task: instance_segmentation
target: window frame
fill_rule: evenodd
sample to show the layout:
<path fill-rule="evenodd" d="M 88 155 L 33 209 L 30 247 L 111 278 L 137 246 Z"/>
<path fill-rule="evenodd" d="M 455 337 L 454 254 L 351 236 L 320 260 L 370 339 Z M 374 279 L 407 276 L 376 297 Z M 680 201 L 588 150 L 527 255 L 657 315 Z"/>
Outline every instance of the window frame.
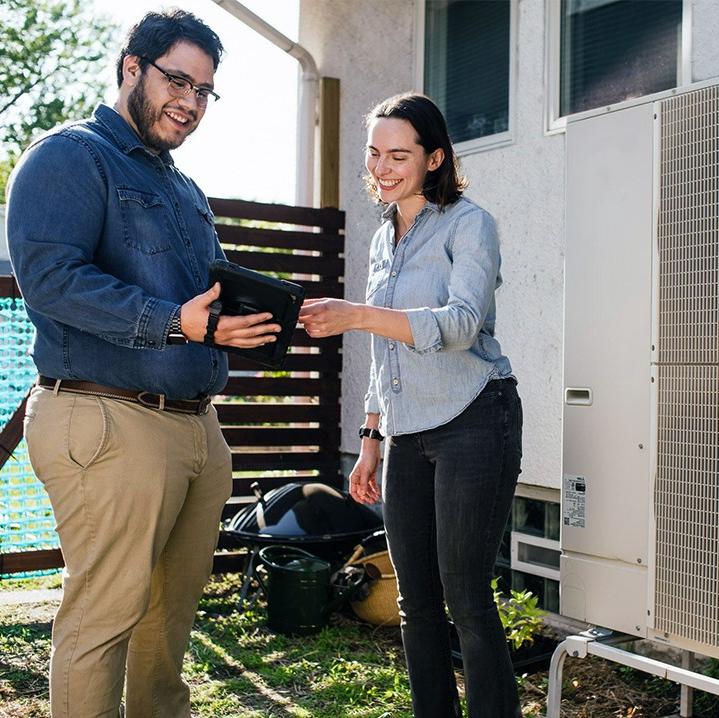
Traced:
<path fill-rule="evenodd" d="M 515 119 L 517 76 L 518 42 L 518 20 L 519 0 L 508 0 L 510 4 L 509 54 L 508 127 L 505 131 L 453 144 L 456 152 L 459 157 L 513 144 L 515 141 L 515 131 L 516 123 Z M 425 50 L 425 30 L 426 0 L 418 0 L 415 4 L 415 43 L 414 72 L 415 85 L 420 91 L 425 92 L 424 78 L 425 64 L 424 60 Z"/>
<path fill-rule="evenodd" d="M 634 98 L 617 103 L 563 116 L 559 116 L 560 96 L 561 11 L 561 0 L 545 0 L 545 75 L 544 79 L 545 113 L 544 123 L 545 135 L 560 134 L 566 131 L 567 121 L 582 117 L 587 117 L 609 111 L 627 102 L 644 101 L 649 97 L 659 98 L 676 93 L 680 89 L 692 85 L 692 0 L 682 0 L 682 24 L 677 55 L 677 83 L 675 87 L 661 92 Z"/>

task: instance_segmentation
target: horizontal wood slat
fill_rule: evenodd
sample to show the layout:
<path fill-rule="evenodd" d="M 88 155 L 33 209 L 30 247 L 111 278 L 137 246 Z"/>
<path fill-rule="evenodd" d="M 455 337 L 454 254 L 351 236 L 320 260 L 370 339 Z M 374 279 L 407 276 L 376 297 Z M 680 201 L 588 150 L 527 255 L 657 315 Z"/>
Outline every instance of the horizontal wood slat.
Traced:
<path fill-rule="evenodd" d="M 233 470 L 240 471 L 297 470 L 317 470 L 324 473 L 332 473 L 337 470 L 339 458 L 339 452 L 319 451 L 321 452 L 283 452 L 271 453 L 265 452 L 259 453 L 233 452 L 232 457 Z M 292 481 L 292 477 L 285 480 Z"/>
<path fill-rule="evenodd" d="M 246 396 L 320 396 L 324 401 L 337 399 L 340 393 L 340 380 L 335 378 L 311 379 L 289 378 L 259 378 L 255 377 L 243 378 L 234 377 L 230 378 L 224 391 L 225 395 Z"/>
<path fill-rule="evenodd" d="M 264 272 L 274 272 L 300 274 L 311 274 L 326 277 L 341 277 L 344 273 L 344 260 L 340 258 L 289 254 L 240 251 L 228 250 L 226 254 L 228 260 L 246 268 Z"/>
<path fill-rule="evenodd" d="M 319 372 L 331 372 L 336 373 L 342 370 L 342 356 L 338 353 L 327 353 L 315 354 L 297 353 L 287 355 L 282 366 L 282 371 Z M 235 354 L 229 354 L 229 365 L 231 371 L 247 371 L 258 372 L 258 365 Z"/>
<path fill-rule="evenodd" d="M 209 198 L 209 203 L 213 213 L 219 217 L 226 217 L 273 222 L 306 226 L 320 227 L 326 230 L 340 230 L 344 228 L 345 218 L 344 212 L 330 208 L 322 209 L 299 207 L 277 204 L 265 204 L 232 199 Z"/>
<path fill-rule="evenodd" d="M 64 567 L 64 561 L 60 549 L 47 549 L 45 550 L 37 550 L 18 552 L 0 554 L 0 574 L 10 574 L 29 571 L 38 571 Z"/>
<path fill-rule="evenodd" d="M 296 428 L 292 427 L 284 428 L 242 428 L 224 427 L 223 432 L 225 439 L 230 446 L 281 446 L 320 445 L 325 441 L 327 434 L 326 429 Z"/>
<path fill-rule="evenodd" d="M 20 290 L 14 276 L 10 275 L 2 275 L 0 278 L 0 297 L 7 298 L 20 298 L 21 296 Z"/>
<path fill-rule="evenodd" d="M 224 424 L 246 424 L 264 422 L 313 422 L 338 423 L 340 416 L 340 404 L 319 404 L 303 403 L 297 404 L 279 403 L 255 403 L 249 402 L 240 404 L 227 404 L 219 403 L 215 404 L 220 422 Z"/>
<path fill-rule="evenodd" d="M 239 245 L 266 248 L 280 248 L 318 251 L 331 256 L 336 256 L 344 251 L 344 235 L 313 232 L 305 232 L 248 227 L 219 223 L 215 225 L 221 243 L 229 245 Z"/>

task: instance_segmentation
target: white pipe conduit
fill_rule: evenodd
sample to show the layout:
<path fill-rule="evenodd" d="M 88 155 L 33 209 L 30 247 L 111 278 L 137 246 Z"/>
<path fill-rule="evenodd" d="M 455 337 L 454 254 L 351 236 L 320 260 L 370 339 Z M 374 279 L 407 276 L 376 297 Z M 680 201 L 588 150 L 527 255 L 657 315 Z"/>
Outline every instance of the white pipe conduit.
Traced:
<path fill-rule="evenodd" d="M 317 118 L 317 107 L 319 91 L 319 73 L 314 59 L 307 50 L 287 37 L 236 0 L 213 0 L 216 4 L 293 57 L 298 60 L 301 70 L 298 92 L 296 180 L 295 200 L 297 205 L 310 207 L 314 206 L 315 130 Z"/>

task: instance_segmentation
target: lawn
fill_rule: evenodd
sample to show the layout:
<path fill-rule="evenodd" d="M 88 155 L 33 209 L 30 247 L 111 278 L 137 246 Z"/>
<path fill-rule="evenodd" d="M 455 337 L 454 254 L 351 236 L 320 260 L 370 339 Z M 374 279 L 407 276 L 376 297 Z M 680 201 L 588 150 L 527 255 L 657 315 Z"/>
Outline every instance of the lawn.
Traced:
<path fill-rule="evenodd" d="M 236 576 L 214 577 L 201 602 L 183 672 L 192 690 L 193 715 L 199 718 L 412 718 L 399 631 L 395 628 L 374 628 L 342 613 L 333 616 L 330 626 L 315 637 L 293 638 L 275 635 L 266 628 L 263 607 L 243 611 L 237 604 L 238 580 Z M 56 602 L 0 606 L 0 718 L 49 718 L 47 675 L 51 622 Z M 595 658 L 568 660 L 565 665 L 562 718 L 659 718 L 677 712 L 678 687 Z M 545 672 L 518 678 L 524 718 L 541 718 L 546 699 L 547 676 Z M 697 693 L 695 718 L 706 718 L 719 716 L 719 704 L 714 697 Z M 30 581 L 1 581 L 0 590 L 16 589 L 19 585 L 34 589 L 60 585 L 57 576 Z"/>

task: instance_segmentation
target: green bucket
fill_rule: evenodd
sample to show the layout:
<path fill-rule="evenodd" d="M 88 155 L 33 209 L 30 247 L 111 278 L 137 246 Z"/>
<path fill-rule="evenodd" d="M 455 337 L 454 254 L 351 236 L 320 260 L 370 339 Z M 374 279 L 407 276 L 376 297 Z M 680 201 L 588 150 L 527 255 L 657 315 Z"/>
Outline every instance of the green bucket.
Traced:
<path fill-rule="evenodd" d="M 331 606 L 330 576 L 331 572 L 329 563 L 301 549 L 293 547 L 275 545 L 263 548 L 259 553 L 259 559 L 267 571 L 267 585 L 263 585 L 267 600 L 268 626 L 275 632 L 291 635 L 306 635 L 318 632 L 326 625 Z"/>

